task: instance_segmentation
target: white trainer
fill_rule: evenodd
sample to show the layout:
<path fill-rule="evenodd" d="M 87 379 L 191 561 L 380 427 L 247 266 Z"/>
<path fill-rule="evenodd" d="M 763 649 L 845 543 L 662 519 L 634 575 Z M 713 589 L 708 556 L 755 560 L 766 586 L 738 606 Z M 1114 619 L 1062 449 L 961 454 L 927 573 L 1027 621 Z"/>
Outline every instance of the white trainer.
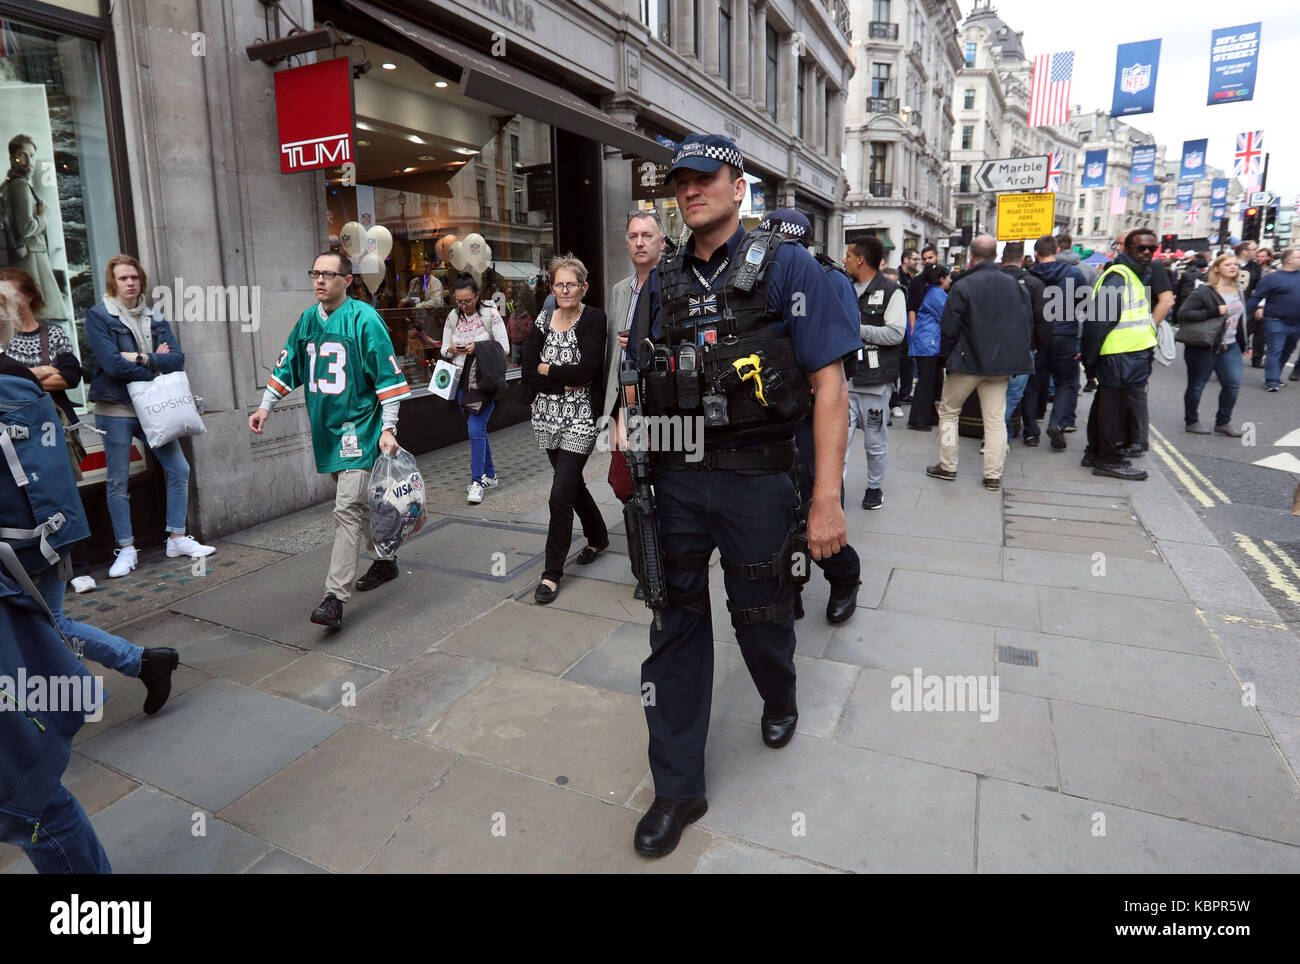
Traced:
<path fill-rule="evenodd" d="M 468 488 L 467 495 L 467 501 L 471 504 L 478 504 L 483 501 L 484 493 L 483 486 L 478 482 L 472 482 Z"/>
<path fill-rule="evenodd" d="M 215 547 L 202 544 L 187 534 L 176 538 L 167 537 L 166 542 L 166 556 L 170 558 L 181 557 L 198 557 L 210 555 L 215 552 Z"/>
<path fill-rule="evenodd" d="M 138 554 L 134 546 L 128 546 L 113 550 L 116 558 L 110 569 L 108 574 L 111 579 L 125 576 L 137 566 Z"/>
<path fill-rule="evenodd" d="M 500 481 L 498 477 L 484 474 L 480 479 L 479 482 L 483 487 L 497 487 L 500 485 Z"/>

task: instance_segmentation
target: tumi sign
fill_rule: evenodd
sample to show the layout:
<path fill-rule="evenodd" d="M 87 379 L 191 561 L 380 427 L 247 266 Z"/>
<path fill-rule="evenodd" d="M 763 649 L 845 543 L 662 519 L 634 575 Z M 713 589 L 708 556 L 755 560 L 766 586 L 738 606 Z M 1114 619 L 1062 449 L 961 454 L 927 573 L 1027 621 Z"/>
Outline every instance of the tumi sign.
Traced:
<path fill-rule="evenodd" d="M 343 165 L 353 159 L 352 131 L 353 125 L 352 78 L 349 60 L 345 57 L 276 72 L 274 76 L 281 171 L 285 174 Z"/>

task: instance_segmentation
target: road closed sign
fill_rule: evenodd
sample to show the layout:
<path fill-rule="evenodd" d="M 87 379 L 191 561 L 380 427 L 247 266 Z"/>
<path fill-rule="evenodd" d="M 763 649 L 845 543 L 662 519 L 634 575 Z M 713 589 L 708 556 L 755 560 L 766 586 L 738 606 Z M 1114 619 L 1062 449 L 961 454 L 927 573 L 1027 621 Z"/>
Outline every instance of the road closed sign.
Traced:
<path fill-rule="evenodd" d="M 1023 240 L 1053 233 L 1055 218 L 1055 193 L 1012 193 L 998 195 L 996 220 L 997 226 L 997 241 Z"/>

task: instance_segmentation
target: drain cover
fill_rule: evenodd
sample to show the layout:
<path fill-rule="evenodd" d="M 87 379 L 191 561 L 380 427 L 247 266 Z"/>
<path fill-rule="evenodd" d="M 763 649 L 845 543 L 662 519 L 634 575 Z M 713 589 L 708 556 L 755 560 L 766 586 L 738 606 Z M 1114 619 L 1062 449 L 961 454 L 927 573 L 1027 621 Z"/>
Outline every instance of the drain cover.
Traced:
<path fill-rule="evenodd" d="M 1038 667 L 1038 652 L 1034 650 L 998 645 L 997 650 L 997 661 L 1013 665 L 1034 667 Z"/>

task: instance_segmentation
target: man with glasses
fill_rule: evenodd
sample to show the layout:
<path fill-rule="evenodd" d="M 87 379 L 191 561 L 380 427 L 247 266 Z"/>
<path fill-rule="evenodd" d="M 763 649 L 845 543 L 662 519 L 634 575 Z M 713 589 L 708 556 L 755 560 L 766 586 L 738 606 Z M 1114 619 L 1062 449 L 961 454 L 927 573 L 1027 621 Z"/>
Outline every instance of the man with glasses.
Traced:
<path fill-rule="evenodd" d="M 310 617 L 312 622 L 333 629 L 340 628 L 343 604 L 348 601 L 364 531 L 367 552 L 374 552 L 367 522 L 367 480 L 380 450 L 387 454 L 397 453 L 396 426 L 400 401 L 411 394 L 394 355 L 388 330 L 372 307 L 345 295 L 353 277 L 350 259 L 338 251 L 327 251 L 318 256 L 310 273 L 318 303 L 305 311 L 295 325 L 271 374 L 260 407 L 249 418 L 250 431 L 260 436 L 273 407 L 299 385 L 303 385 L 318 473 L 329 473 L 337 484 L 334 514 L 337 526 L 326 584 L 326 596 Z M 398 577 L 397 560 L 376 560 L 355 586 L 361 592 Z"/>
<path fill-rule="evenodd" d="M 1096 377 L 1098 385 L 1088 424 L 1088 443 L 1081 465 L 1093 468 L 1093 474 L 1132 481 L 1147 479 L 1147 472 L 1133 467 L 1123 454 L 1130 412 L 1136 399 L 1145 402 L 1152 361 L 1152 350 L 1157 345 L 1150 295 L 1143 278 L 1159 245 L 1153 231 L 1141 227 L 1126 234 L 1123 250 L 1102 274 L 1093 290 L 1093 311 L 1084 326 L 1082 340 L 1083 362 L 1090 378 Z"/>

